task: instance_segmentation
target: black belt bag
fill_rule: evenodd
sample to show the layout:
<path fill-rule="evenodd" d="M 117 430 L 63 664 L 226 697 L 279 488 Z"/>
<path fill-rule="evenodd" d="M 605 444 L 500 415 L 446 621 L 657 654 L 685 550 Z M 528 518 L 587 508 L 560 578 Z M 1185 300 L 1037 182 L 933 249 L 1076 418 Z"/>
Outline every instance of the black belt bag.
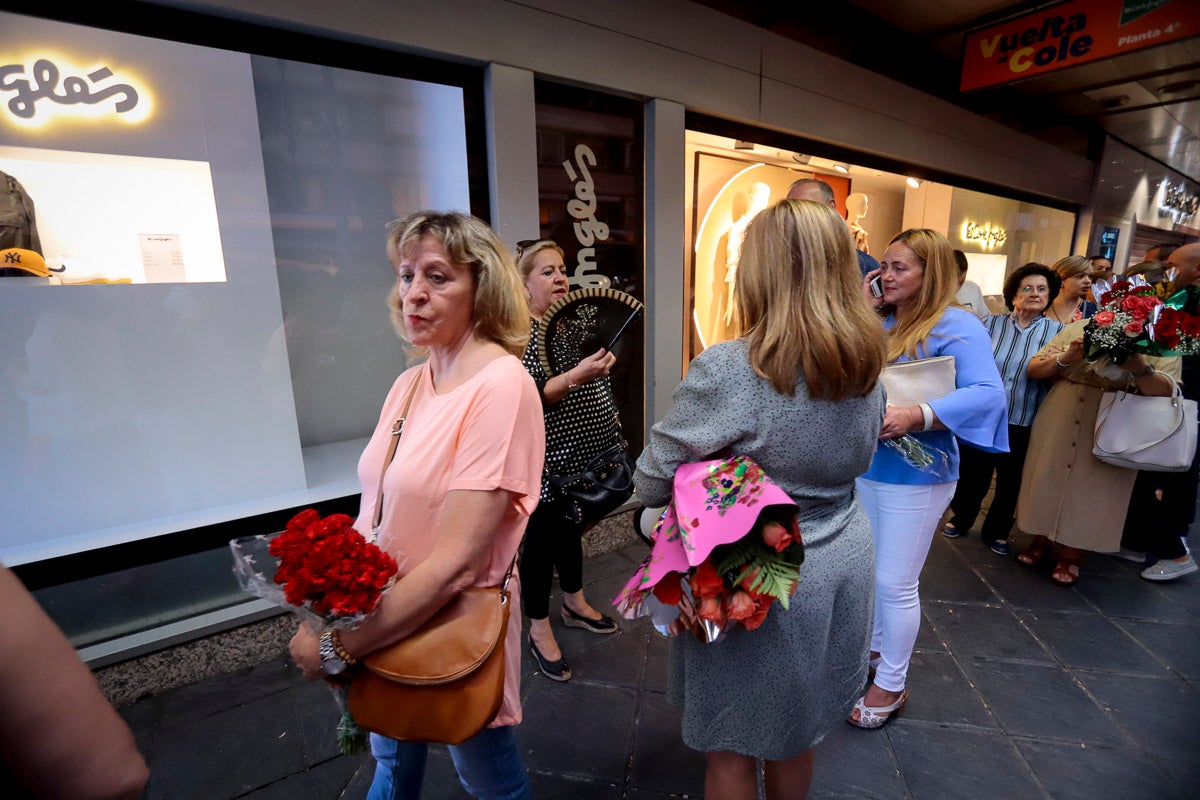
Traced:
<path fill-rule="evenodd" d="M 626 449 L 625 444 L 617 444 L 598 454 L 578 473 L 566 476 L 548 475 L 548 481 L 564 504 L 570 506 L 567 511 L 568 518 L 575 522 L 600 519 L 618 508 L 632 496 L 635 462 Z"/>

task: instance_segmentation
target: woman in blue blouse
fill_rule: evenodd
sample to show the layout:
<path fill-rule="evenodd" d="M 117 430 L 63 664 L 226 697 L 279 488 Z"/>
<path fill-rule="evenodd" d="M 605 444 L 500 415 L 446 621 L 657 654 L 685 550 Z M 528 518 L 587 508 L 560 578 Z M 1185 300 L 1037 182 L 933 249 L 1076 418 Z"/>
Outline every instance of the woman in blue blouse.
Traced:
<path fill-rule="evenodd" d="M 1008 403 L 1009 453 L 989 453 L 963 443 L 960 450 L 960 478 L 951 503 L 952 519 L 943 527 L 943 534 L 950 539 L 965 535 L 973 525 L 995 474 L 996 490 L 981 529 L 982 541 L 1001 557 L 1009 554 L 1008 534 L 1013 524 L 1023 468 L 1034 416 L 1049 387 L 1049 382 L 1030 378 L 1026 371 L 1029 360 L 1064 327 L 1043 315 L 1060 290 L 1061 282 L 1057 274 L 1047 266 L 1032 261 L 1009 274 L 1003 288 L 1004 302 L 1012 313 L 985 318 L 984 324 L 991 338 L 994 359 L 1002 377 Z"/>
<path fill-rule="evenodd" d="M 988 453 L 1008 450 L 1007 411 L 1003 385 L 993 357 L 989 336 L 977 317 L 955 304 L 957 277 L 952 247 L 943 235 L 930 229 L 909 229 L 895 236 L 880 261 L 882 267 L 864 278 L 864 292 L 884 316 L 889 363 L 944 355 L 955 357 L 955 391 L 920 406 L 887 406 L 880 439 L 893 439 L 910 433 L 922 443 L 947 455 L 946 467 L 933 473 L 912 466 L 890 447 L 879 445 L 869 470 L 856 483 L 871 523 L 876 551 L 875 618 L 870 657 L 876 672 L 872 683 L 851 714 L 849 723 L 862 728 L 878 728 L 901 710 L 907 699 L 906 676 L 921 617 L 917 583 L 935 530 L 953 495 L 958 475 L 959 457 L 956 437 Z M 879 275 L 884 293 L 880 299 L 871 296 L 868 283 Z"/>

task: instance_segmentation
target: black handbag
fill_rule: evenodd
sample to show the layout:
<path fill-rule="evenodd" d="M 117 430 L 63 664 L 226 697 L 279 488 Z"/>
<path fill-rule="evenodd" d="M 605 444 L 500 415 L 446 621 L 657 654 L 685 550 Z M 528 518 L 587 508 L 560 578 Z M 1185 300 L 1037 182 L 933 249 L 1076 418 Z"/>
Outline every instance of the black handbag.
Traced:
<path fill-rule="evenodd" d="M 566 514 L 571 521 L 598 520 L 618 508 L 632 496 L 635 463 L 623 443 L 614 445 L 597 455 L 579 472 L 572 475 L 562 476 L 549 475 L 548 480 L 558 497 L 566 508 Z"/>

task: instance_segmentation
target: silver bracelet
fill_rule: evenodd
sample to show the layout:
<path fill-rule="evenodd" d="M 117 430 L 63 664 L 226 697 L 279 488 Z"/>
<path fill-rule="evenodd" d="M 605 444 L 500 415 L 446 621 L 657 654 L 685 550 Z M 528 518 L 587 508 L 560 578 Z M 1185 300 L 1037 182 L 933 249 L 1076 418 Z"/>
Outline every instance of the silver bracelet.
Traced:
<path fill-rule="evenodd" d="M 933 421 L 933 412 L 931 406 L 925 403 L 920 403 L 919 407 L 921 411 L 923 419 L 923 424 L 922 431 L 928 431 L 932 429 Z"/>
<path fill-rule="evenodd" d="M 1070 364 L 1061 362 L 1059 355 L 1055 355 L 1055 363 L 1060 370 L 1067 368 L 1072 365 Z"/>

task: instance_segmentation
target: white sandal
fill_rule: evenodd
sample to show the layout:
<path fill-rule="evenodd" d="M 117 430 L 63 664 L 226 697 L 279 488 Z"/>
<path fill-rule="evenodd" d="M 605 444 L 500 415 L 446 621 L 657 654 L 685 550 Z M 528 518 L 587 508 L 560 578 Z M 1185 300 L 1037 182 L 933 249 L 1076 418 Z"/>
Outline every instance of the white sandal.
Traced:
<path fill-rule="evenodd" d="M 888 706 L 878 707 L 872 707 L 865 705 L 865 695 L 856 702 L 854 708 L 859 711 L 859 718 L 856 722 L 851 716 L 846 719 L 849 724 L 862 729 L 877 729 L 881 727 L 901 712 L 908 698 L 908 693 L 905 688 L 897 700 Z"/>

